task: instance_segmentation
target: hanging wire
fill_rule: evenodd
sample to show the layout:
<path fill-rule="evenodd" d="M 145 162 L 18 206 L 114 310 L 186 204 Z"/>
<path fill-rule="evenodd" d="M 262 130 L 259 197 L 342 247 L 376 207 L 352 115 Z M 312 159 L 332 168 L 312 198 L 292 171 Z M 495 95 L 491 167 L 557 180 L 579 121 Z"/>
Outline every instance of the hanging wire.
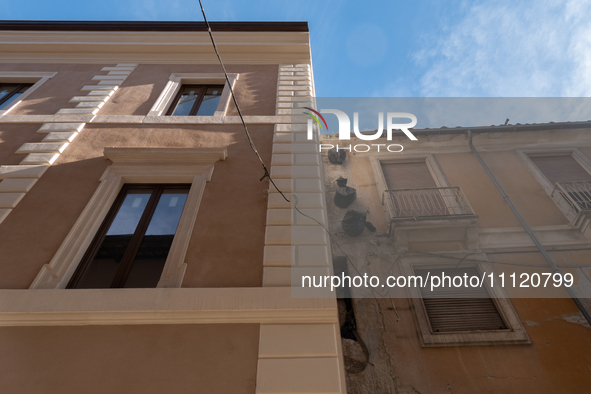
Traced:
<path fill-rule="evenodd" d="M 203 5 L 201 0 L 199 1 L 201 12 L 208 30 L 208 33 L 218 60 L 221 66 L 234 103 L 242 123 L 243 127 L 251 148 L 256 155 L 262 166 L 264 171 L 263 177 L 259 180 L 263 181 L 267 177 L 276 190 L 283 198 L 287 203 L 292 203 L 278 187 L 275 183 L 270 174 L 251 137 L 233 90 L 229 77 L 216 45 L 209 22 L 206 16 Z M 303 216 L 313 221 L 322 227 L 328 234 L 330 238 L 344 255 L 358 274 L 361 274 L 348 255 L 336 241 L 326 226 L 315 218 L 304 213 L 297 207 L 297 196 L 292 196 L 295 200 L 292 205 L 297 212 Z M 383 297 L 383 295 L 376 293 Z"/>
<path fill-rule="evenodd" d="M 237 101 L 227 72 L 223 62 L 219 54 L 212 32 L 211 27 L 207 19 L 201 0 L 199 2 L 202 14 L 207 27 L 210 39 L 219 62 L 223 70 L 227 84 L 230 90 L 232 98 L 240 118 L 247 138 L 251 148 L 259 160 L 263 168 L 264 173 L 260 180 L 261 181 L 268 178 L 274 187 L 288 203 L 290 202 L 281 190 L 276 185 L 270 175 L 269 171 L 258 151 L 252 139 Z"/>

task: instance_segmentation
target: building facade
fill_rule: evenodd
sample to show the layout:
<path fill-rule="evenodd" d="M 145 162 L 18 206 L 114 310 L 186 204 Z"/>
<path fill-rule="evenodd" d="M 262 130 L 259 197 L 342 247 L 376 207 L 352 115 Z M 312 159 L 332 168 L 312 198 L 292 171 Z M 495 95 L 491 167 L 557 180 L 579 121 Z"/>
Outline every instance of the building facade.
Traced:
<path fill-rule="evenodd" d="M 326 217 L 321 164 L 315 141 L 300 141 L 291 120 L 292 107 L 310 105 L 315 94 L 307 23 L 212 23 L 212 30 L 229 75 L 223 74 L 204 24 L 176 22 L 3 22 L 0 26 L 0 268 L 0 392 L 13 393 L 300 393 L 345 393 L 336 299 L 292 298 L 289 286 L 291 265 L 302 263 L 330 273 L 329 236 L 315 222 L 292 223 L 292 209 L 269 184 L 258 158 L 252 150 L 230 91 L 231 85 L 254 144 L 277 184 L 289 196 L 304 194 L 319 217 Z M 291 237 L 292 230 L 304 234 L 295 245 Z M 319 258 L 304 261 L 312 248 Z"/>
<path fill-rule="evenodd" d="M 336 273 L 406 276 L 445 271 L 459 275 L 485 272 L 509 276 L 553 271 L 487 172 L 491 173 L 563 274 L 571 272 L 577 279 L 576 287 L 583 296 L 591 259 L 589 224 L 591 193 L 591 155 L 590 122 L 558 123 L 412 130 L 418 141 L 411 141 L 400 132 L 389 141 L 381 137 L 370 144 L 403 144 L 403 152 L 350 152 L 342 164 L 331 163 L 327 155 L 323 155 L 331 235 L 340 247 L 333 247 Z M 404 393 L 585 393 L 591 388 L 591 372 L 587 366 L 591 353 L 590 326 L 564 287 L 543 290 L 539 288 L 518 286 L 510 285 L 461 290 L 475 293 L 460 299 L 457 292 L 443 299 L 423 297 L 425 290 L 411 286 L 390 289 L 389 294 L 380 288 L 373 294 L 354 287 L 350 289 L 352 299 L 339 299 L 344 354 L 349 393 L 399 392 Z M 345 214 L 350 209 L 363 212 L 376 229 L 373 233 L 366 229 L 357 237 L 348 236 L 341 223 Z M 356 189 L 357 200 L 345 209 L 334 204 L 338 177 L 346 178 L 349 186 Z M 331 145 L 350 146 L 369 143 L 360 139 L 341 141 L 335 136 L 324 136 L 321 142 L 328 149 Z M 582 304 L 589 310 L 589 299 L 581 299 Z M 472 141 L 476 153 L 469 148 Z"/>

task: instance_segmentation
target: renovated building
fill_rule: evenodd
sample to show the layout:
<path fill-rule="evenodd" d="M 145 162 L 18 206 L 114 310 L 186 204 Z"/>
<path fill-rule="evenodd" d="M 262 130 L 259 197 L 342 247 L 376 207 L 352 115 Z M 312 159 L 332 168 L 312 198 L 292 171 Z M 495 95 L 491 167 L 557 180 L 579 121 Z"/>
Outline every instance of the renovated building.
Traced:
<path fill-rule="evenodd" d="M 391 139 L 379 138 L 371 144 L 399 144 L 405 146 L 403 152 L 355 152 L 354 148 L 342 164 L 333 164 L 323 155 L 331 236 L 338 245 L 333 247 L 335 271 L 349 274 L 426 276 L 446 271 L 456 275 L 488 273 L 535 277 L 534 273 L 553 272 L 541 249 L 547 252 L 563 274 L 571 273 L 576 280 L 575 290 L 584 296 L 591 260 L 591 234 L 589 226 L 591 211 L 591 121 L 464 128 L 413 129 L 418 141 L 411 141 L 400 132 Z M 516 285 L 465 288 L 443 298 L 424 297 L 426 289 L 411 286 L 371 291 L 361 288 L 349 288 L 351 298 L 339 298 L 344 355 L 349 393 L 586 393 L 591 389 L 591 329 L 581 310 L 589 310 L 589 299 L 580 299 L 581 309 L 563 286 L 521 286 L 519 279 Z M 357 238 L 347 235 L 340 224 L 349 209 L 363 212 L 376 229 L 373 233 L 366 229 Z M 338 177 L 346 178 L 349 186 L 356 189 L 357 201 L 341 209 L 334 202 Z M 323 136 L 321 144 L 350 146 L 369 143 L 357 138 L 342 142 L 335 136 Z M 511 208 L 512 203 L 543 248 L 539 249 Z"/>
<path fill-rule="evenodd" d="M 252 142 L 276 183 L 289 199 L 299 194 L 318 218 L 326 219 L 321 162 L 316 141 L 301 141 L 291 119 L 292 106 L 311 106 L 314 88 L 307 22 L 211 23 L 213 35 L 228 73 L 224 75 L 204 22 L 0 22 L 0 393 L 346 393 L 336 298 L 293 298 L 289 287 L 291 266 L 301 264 L 329 274 L 332 262 L 328 233 L 314 221 L 292 222 L 293 209 L 272 186 L 252 146 Z M 232 96 L 231 87 L 250 133 L 248 138 Z M 292 233 L 301 234 L 294 243 Z"/>

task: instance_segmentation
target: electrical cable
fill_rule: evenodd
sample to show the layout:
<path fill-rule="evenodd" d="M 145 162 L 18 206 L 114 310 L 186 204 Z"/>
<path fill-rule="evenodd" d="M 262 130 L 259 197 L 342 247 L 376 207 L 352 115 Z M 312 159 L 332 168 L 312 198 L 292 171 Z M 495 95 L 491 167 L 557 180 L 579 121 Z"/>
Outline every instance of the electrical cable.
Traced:
<path fill-rule="evenodd" d="M 271 176 L 251 137 L 242 113 L 236 98 L 227 72 L 217 48 L 212 32 L 211 27 L 207 19 L 202 2 L 201 0 L 198 0 L 203 17 L 208 30 L 208 33 L 218 60 L 221 66 L 234 103 L 242 123 L 243 127 L 251 148 L 254 152 L 259 160 L 264 170 L 264 174 L 260 181 L 268 178 L 270 182 L 276 190 L 283 198 L 287 202 L 292 203 L 277 186 Z M 353 263 L 351 259 L 344 251 L 338 243 L 334 240 L 332 235 L 328 229 L 318 220 L 302 212 L 294 201 L 293 207 L 299 214 L 312 220 L 322 227 L 326 231 L 330 238 L 345 256 L 357 273 L 361 276 L 361 273 Z M 382 297 L 385 296 L 375 291 L 374 292 Z M 297 200 L 297 196 L 293 196 Z"/>
<path fill-rule="evenodd" d="M 254 152 L 262 165 L 264 173 L 260 180 L 261 181 L 268 178 L 274 187 L 288 203 L 290 202 L 281 190 L 277 187 L 270 174 L 252 139 L 237 101 L 227 72 L 223 62 L 219 54 L 212 32 L 211 27 L 207 19 L 203 6 L 202 1 L 198 0 L 205 23 L 207 27 L 210 39 L 219 62 L 223 70 L 228 87 L 240 118 L 247 138 L 251 148 Z"/>
<path fill-rule="evenodd" d="M 224 73 L 233 101 L 235 105 L 249 143 L 251 148 L 259 160 L 263 168 L 264 172 L 263 177 L 259 180 L 261 181 L 267 178 L 276 190 L 283 198 L 287 202 L 292 203 L 279 188 L 275 183 L 270 174 L 252 139 L 234 93 L 229 77 L 216 45 L 209 22 L 206 16 L 203 5 L 201 0 L 198 0 L 203 17 L 207 27 L 209 36 L 216 55 Z M 358 270 L 353 261 L 336 240 L 334 235 L 330 232 L 326 226 L 316 219 L 302 212 L 294 202 L 293 207 L 299 214 L 310 219 L 322 227 L 330 237 L 331 240 L 345 256 L 347 260 L 358 274 L 362 273 Z M 464 261 L 483 262 L 482 260 L 468 259 L 467 257 L 475 253 L 470 253 L 460 259 L 456 257 L 438 254 L 430 252 L 424 252 L 416 251 L 416 253 L 426 254 L 446 258 L 460 260 L 456 268 Z M 530 267 L 547 267 L 547 265 L 533 265 L 503 262 L 488 260 L 488 262 L 496 264 L 517 266 Z M 389 289 L 384 295 L 372 289 L 374 293 L 382 297 L 389 294 Z M 582 265 L 576 264 L 577 268 L 591 267 L 591 265 Z M 569 266 L 556 265 L 557 267 L 568 268 L 572 268 Z M 402 253 L 393 261 L 396 262 Z M 390 266 L 390 274 L 393 265 Z M 499 252 L 491 252 L 494 254 Z"/>
<path fill-rule="evenodd" d="M 224 73 L 233 101 L 235 105 L 249 143 L 251 148 L 259 160 L 263 168 L 264 172 L 263 177 L 259 180 L 261 181 L 267 178 L 276 190 L 286 202 L 292 203 L 279 188 L 275 183 L 270 174 L 252 139 L 236 98 L 227 72 L 217 48 L 212 32 L 211 27 L 207 19 L 202 2 L 201 0 L 198 0 L 203 17 L 207 27 L 209 36 L 215 52 Z M 343 249 L 325 225 L 316 219 L 302 212 L 294 202 L 293 207 L 299 214 L 310 219 L 322 227 L 327 233 L 332 241 L 345 256 L 347 260 L 359 275 L 361 274 L 350 257 Z M 497 264 L 518 266 L 531 267 L 547 267 L 547 265 L 532 265 L 512 263 L 507 263 L 489 260 L 488 262 Z M 460 259 L 456 268 L 464 261 L 482 262 L 482 260 L 468 259 L 467 257 L 476 253 L 470 253 Z M 459 259 L 456 257 L 436 254 L 429 252 L 417 252 L 420 253 L 454 259 Z M 373 292 L 381 297 L 384 297 L 389 294 L 389 290 L 383 295 L 372 288 Z M 591 265 L 577 265 L 577 268 L 587 267 L 591 267 Z M 559 266 L 557 267 L 570 268 L 569 266 Z M 399 321 L 400 317 L 394 308 Z M 391 269 L 394 263 L 391 264 L 390 271 L 391 274 Z M 400 255 L 393 262 L 397 261 Z"/>

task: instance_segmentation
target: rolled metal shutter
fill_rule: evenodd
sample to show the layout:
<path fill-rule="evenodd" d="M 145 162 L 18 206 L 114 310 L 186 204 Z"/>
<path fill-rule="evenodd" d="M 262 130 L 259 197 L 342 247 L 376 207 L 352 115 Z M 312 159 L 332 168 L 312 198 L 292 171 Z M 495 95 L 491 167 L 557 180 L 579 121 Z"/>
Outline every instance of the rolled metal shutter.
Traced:
<path fill-rule="evenodd" d="M 421 289 L 421 294 L 427 315 L 433 332 L 454 332 L 477 331 L 504 330 L 508 328 L 497 308 L 496 304 L 490 297 L 485 287 L 463 287 L 457 288 L 453 287 L 440 287 L 430 291 L 429 287 Z M 415 274 L 426 278 L 427 274 L 440 276 L 444 272 L 448 276 L 480 276 L 475 266 L 465 268 L 431 269 L 415 269 Z"/>

